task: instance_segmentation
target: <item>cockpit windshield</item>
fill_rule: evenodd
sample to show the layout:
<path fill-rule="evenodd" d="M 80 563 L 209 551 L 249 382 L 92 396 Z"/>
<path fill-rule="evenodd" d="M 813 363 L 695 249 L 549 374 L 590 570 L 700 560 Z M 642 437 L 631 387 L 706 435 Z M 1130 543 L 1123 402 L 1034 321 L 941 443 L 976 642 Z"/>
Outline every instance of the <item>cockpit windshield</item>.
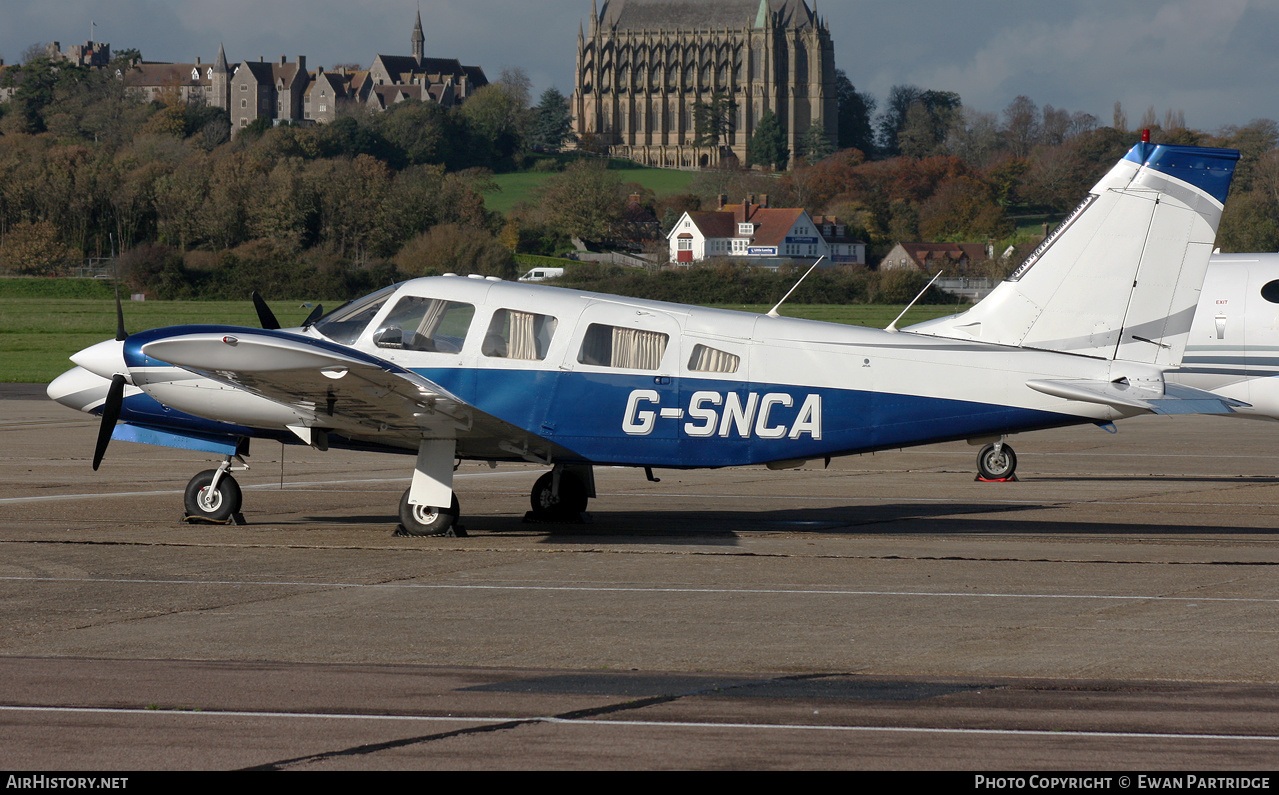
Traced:
<path fill-rule="evenodd" d="M 326 315 L 314 324 L 314 328 L 326 337 L 341 344 L 350 345 L 354 343 L 388 299 L 401 286 L 397 284 L 382 289 L 357 300 L 348 303 Z"/>

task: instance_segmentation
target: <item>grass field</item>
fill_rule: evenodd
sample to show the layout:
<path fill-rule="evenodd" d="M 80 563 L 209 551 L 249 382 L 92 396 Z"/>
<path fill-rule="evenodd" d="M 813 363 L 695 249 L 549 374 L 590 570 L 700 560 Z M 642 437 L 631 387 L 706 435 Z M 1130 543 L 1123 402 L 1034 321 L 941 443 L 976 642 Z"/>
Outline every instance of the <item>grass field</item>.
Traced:
<path fill-rule="evenodd" d="M 535 189 L 556 172 L 520 172 L 496 175 L 494 179 L 500 190 L 483 194 L 486 206 L 489 210 L 506 214 L 520 201 L 531 201 Z M 695 176 L 695 172 L 651 168 L 627 165 L 611 168 L 625 182 L 635 182 L 651 190 L 658 196 L 684 192 Z"/>
<path fill-rule="evenodd" d="M 45 383 L 72 366 L 67 357 L 81 349 L 114 336 L 116 325 L 115 304 L 112 298 L 91 299 L 28 298 L 0 297 L 0 383 Z M 239 302 L 125 301 L 124 306 L 126 329 L 131 332 L 172 325 L 210 323 L 229 324 L 257 328 L 259 324 L 251 301 Z M 300 325 L 310 311 L 294 301 L 274 302 L 271 307 L 284 327 Z M 335 301 L 327 305 L 334 307 L 343 302 Z"/>
<path fill-rule="evenodd" d="M 113 299 L 0 298 L 0 383 L 46 383 L 73 365 L 67 359 L 74 352 L 114 336 L 116 322 Z M 126 329 L 131 332 L 172 325 L 213 323 L 258 328 L 258 320 L 250 302 L 207 302 L 149 301 L 124 303 Z M 858 305 L 854 306 L 787 304 L 780 313 L 787 316 L 883 328 L 895 318 L 903 307 Z M 293 301 L 273 302 L 271 308 L 285 327 L 300 325 L 310 310 Z M 962 307 L 915 306 L 903 321 L 905 325 L 961 311 Z M 724 308 L 764 313 L 770 306 L 720 305 Z M 342 302 L 324 302 L 331 308 Z"/>

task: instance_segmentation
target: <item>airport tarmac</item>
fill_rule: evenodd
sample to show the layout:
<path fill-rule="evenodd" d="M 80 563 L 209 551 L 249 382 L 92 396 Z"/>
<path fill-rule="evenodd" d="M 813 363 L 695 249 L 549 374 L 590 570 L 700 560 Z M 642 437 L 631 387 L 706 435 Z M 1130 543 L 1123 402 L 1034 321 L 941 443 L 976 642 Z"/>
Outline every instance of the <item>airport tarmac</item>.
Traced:
<path fill-rule="evenodd" d="M 256 445 L 241 482 L 247 527 L 181 524 L 183 489 L 191 475 L 216 464 L 206 455 L 116 442 L 97 474 L 90 467 L 97 422 L 40 398 L 40 390 L 0 387 L 0 766 L 8 770 L 371 769 L 593 769 L 1270 770 L 1279 751 L 1279 424 L 1212 417 L 1148 417 L 1121 422 L 1116 436 L 1091 426 L 1015 436 L 1020 483 L 974 483 L 975 448 L 959 443 L 854 457 L 783 473 L 760 468 L 686 472 L 598 469 L 598 492 L 583 525 L 524 523 L 535 466 L 463 464 L 456 480 L 468 537 L 416 539 L 392 535 L 412 458 Z"/>

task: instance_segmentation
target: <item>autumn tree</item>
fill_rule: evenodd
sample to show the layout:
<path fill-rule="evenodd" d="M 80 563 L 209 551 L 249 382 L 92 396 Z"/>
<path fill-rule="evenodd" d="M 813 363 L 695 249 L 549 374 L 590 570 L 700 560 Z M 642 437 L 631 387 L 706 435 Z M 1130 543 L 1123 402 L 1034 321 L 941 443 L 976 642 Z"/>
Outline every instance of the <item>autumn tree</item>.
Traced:
<path fill-rule="evenodd" d="M 24 221 L 11 228 L 0 244 L 0 273 L 19 276 L 53 276 L 66 275 L 67 270 L 77 264 L 80 258 L 79 253 L 72 250 L 62 243 L 56 226 L 48 221 Z"/>
<path fill-rule="evenodd" d="M 609 228 L 620 218 L 625 202 L 621 178 L 614 172 L 609 170 L 602 164 L 583 160 L 572 163 L 565 171 L 546 180 L 539 193 L 539 203 L 549 225 L 568 235 L 597 240 L 606 236 Z"/>
<path fill-rule="evenodd" d="M 415 275 L 436 275 L 447 272 L 463 274 L 479 274 L 509 279 L 517 275 L 513 252 L 487 231 L 450 224 L 440 224 L 413 238 L 394 256 L 394 261 L 404 273 Z"/>

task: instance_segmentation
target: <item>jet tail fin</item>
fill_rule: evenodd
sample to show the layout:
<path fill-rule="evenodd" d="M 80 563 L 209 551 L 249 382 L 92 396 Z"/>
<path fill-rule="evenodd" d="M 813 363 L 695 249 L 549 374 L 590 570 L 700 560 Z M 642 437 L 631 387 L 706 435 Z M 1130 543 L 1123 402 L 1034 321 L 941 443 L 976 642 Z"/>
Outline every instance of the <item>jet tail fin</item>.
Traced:
<path fill-rule="evenodd" d="M 1020 266 L 985 299 L 963 314 L 911 326 L 910 332 L 1168 366 L 1180 364 L 1238 153 L 1234 150 L 1150 144 L 1138 143 L 1090 192 L 1086 198 Z"/>

